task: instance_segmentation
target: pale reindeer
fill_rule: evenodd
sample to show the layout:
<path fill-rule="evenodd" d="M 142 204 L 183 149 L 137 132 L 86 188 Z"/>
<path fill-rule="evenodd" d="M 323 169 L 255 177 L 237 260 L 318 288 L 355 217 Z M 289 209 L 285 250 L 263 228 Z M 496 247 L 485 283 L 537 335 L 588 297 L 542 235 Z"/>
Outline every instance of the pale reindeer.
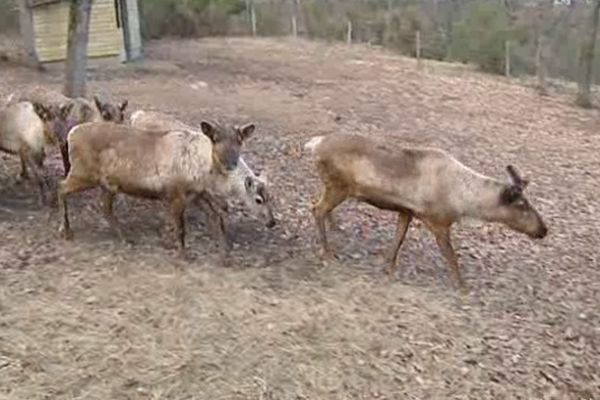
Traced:
<path fill-rule="evenodd" d="M 58 108 L 72 104 L 69 117 L 77 123 L 110 121 L 118 123 L 123 123 L 125 118 L 125 111 L 129 102 L 125 100 L 118 104 L 114 104 L 110 102 L 103 102 L 95 95 L 92 101 L 82 97 L 74 98 L 69 98 L 57 91 L 46 88 L 42 86 L 33 86 L 12 94 L 8 97 L 7 106 L 17 102 L 26 101 L 34 102 L 43 105 L 48 108 L 53 107 Z"/>
<path fill-rule="evenodd" d="M 489 222 L 501 223 L 516 231 L 538 239 L 545 238 L 548 230 L 540 215 L 529 202 L 523 193 L 529 182 L 522 179 L 512 166 L 506 167 L 512 182 L 507 183 L 482 175 L 465 166 L 445 151 L 429 148 L 404 148 L 374 141 L 358 135 L 336 134 L 314 137 L 304 146 L 315 154 L 317 171 L 323 186 L 320 198 L 312 209 L 317 225 L 322 255 L 325 261 L 334 257 L 326 239 L 325 220 L 333 209 L 348 198 L 354 198 L 379 208 L 398 212 L 398 217 L 395 240 L 386 272 L 391 276 L 395 274 L 398 253 L 412 218 L 420 219 L 434 235 L 441 252 L 449 266 L 453 280 L 465 292 L 466 288 L 459 272 L 458 258 L 452 246 L 450 234 L 452 225 L 464 218 L 473 218 Z"/>
<path fill-rule="evenodd" d="M 68 109 L 52 110 L 38 103 L 18 102 L 0 110 L 0 151 L 20 156 L 21 169 L 18 181 L 28 179 L 31 171 L 40 191 L 40 200 L 43 205 L 48 205 L 48 193 L 49 189 L 44 164 L 47 151 L 54 146 L 59 147 L 60 135 L 66 135 L 67 125 L 64 116 L 68 111 Z"/>
<path fill-rule="evenodd" d="M 227 197 L 234 196 L 240 199 L 256 218 L 263 221 L 268 228 L 273 228 L 276 224 L 273 212 L 271 199 L 267 189 L 266 181 L 252 171 L 240 154 L 238 167 L 231 175 L 231 193 L 227 193 L 220 196 L 209 191 L 196 197 L 196 203 L 201 203 L 202 207 L 208 214 L 212 227 L 216 228 L 222 245 L 229 246 L 224 228 L 224 223 L 222 213 L 226 207 Z M 131 126 L 142 129 L 157 130 L 184 130 L 202 135 L 199 130 L 191 127 L 172 116 L 162 112 L 139 110 L 131 114 L 130 121 Z"/>
<path fill-rule="evenodd" d="M 61 152 L 64 165 L 65 177 L 70 169 L 69 161 L 67 140 L 66 135 L 70 129 L 79 124 L 87 122 L 100 122 L 104 121 L 118 123 L 123 123 L 125 118 L 125 110 L 129 104 L 127 99 L 118 104 L 102 101 L 95 95 L 92 101 L 82 97 L 74 98 L 69 98 L 57 91 L 46 88 L 42 86 L 33 86 L 12 94 L 8 97 L 7 104 L 9 106 L 18 102 L 27 101 L 42 105 L 52 113 L 55 114 L 61 113 L 68 129 L 57 136 L 59 147 Z"/>
<path fill-rule="evenodd" d="M 105 123 L 85 123 L 73 128 L 68 137 L 70 151 L 69 155 L 72 167 L 66 179 L 59 183 L 58 192 L 59 213 L 61 221 L 59 231 L 67 240 L 73 237 L 68 217 L 67 198 L 70 194 L 98 187 L 102 189 L 102 207 L 105 218 L 121 239 L 125 240 L 122 230 L 112 211 L 115 196 L 119 193 L 150 199 L 163 199 L 168 201 L 179 254 L 184 255 L 185 238 L 184 213 L 189 196 L 209 190 L 219 193 L 229 192 L 229 177 L 238 167 L 239 153 L 244 141 L 251 136 L 255 129 L 253 123 L 237 128 L 202 122 L 201 129 L 203 135 L 181 130 L 159 131 L 144 131 L 129 126 Z"/>

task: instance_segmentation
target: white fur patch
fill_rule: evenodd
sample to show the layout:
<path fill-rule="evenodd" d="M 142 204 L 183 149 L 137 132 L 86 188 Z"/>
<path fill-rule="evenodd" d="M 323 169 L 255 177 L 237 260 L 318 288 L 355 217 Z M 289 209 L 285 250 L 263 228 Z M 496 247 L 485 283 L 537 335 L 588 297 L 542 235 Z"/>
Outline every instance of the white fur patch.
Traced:
<path fill-rule="evenodd" d="M 314 152 L 317 146 L 323 141 L 324 137 L 325 136 L 317 136 L 312 138 L 304 145 L 304 148 L 309 151 Z"/>
<path fill-rule="evenodd" d="M 137 119 L 138 119 L 146 112 L 142 110 L 138 110 L 131 114 L 130 119 L 130 125 L 133 126 L 135 125 Z"/>
<path fill-rule="evenodd" d="M 6 103 L 5 101 L 5 106 L 7 106 L 11 104 L 16 95 L 16 93 L 11 93 L 7 98 Z"/>

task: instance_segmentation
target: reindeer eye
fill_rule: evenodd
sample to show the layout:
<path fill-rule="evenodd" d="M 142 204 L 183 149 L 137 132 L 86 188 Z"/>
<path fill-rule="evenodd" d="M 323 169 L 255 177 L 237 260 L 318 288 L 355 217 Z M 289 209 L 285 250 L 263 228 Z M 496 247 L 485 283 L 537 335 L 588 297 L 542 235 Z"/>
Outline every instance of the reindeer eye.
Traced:
<path fill-rule="evenodd" d="M 262 205 L 264 203 L 264 199 L 260 197 L 256 197 L 255 200 L 256 203 L 260 205 Z"/>

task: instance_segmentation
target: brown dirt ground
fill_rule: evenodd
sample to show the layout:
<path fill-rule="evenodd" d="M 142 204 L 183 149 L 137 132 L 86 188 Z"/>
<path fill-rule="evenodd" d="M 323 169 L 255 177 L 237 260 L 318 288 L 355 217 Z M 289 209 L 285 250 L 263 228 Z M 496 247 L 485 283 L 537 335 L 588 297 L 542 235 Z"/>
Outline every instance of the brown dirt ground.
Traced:
<path fill-rule="evenodd" d="M 68 243 L 57 239 L 57 221 L 39 207 L 33 185 L 15 186 L 18 160 L 0 154 L 0 399 L 596 399 L 600 399 L 600 272 L 598 266 L 600 143 L 597 111 L 574 108 L 571 95 L 537 96 L 533 90 L 514 81 L 478 74 L 464 67 L 429 62 L 420 72 L 412 60 L 373 48 L 284 40 L 213 39 L 200 41 L 162 41 L 149 44 L 146 62 L 125 66 L 95 63 L 89 70 L 92 92 L 130 100 L 131 110 L 142 108 L 169 111 L 194 124 L 205 118 L 257 123 L 259 129 L 244 151 L 250 165 L 268 174 L 280 223 L 273 231 L 236 212 L 227 222 L 235 237 L 234 266 L 226 269 L 215 266 L 215 244 L 206 231 L 202 212 L 192 209 L 188 216 L 189 262 L 179 261 L 161 245 L 158 233 L 162 219 L 161 205 L 122 197 L 116 211 L 137 243 L 131 249 L 119 244 L 100 217 L 92 194 L 76 196 L 71 207 L 76 240 Z M 457 227 L 455 234 L 464 274 L 473 292 L 464 300 L 451 288 L 445 266 L 429 233 L 413 225 L 399 260 L 412 273 L 390 282 L 382 272 L 382 255 L 390 249 L 394 215 L 351 202 L 336 211 L 343 230 L 333 235 L 342 262 L 322 269 L 315 256 L 315 231 L 308 207 L 319 187 L 308 156 L 299 150 L 309 136 L 337 131 L 359 132 L 401 142 L 440 146 L 482 173 L 503 178 L 505 164 L 513 163 L 532 180 L 528 196 L 547 220 L 552 233 L 539 243 L 501 227 L 468 222 Z M 41 74 L 7 63 L 0 66 L 0 96 L 33 83 L 60 88 L 60 69 Z M 57 157 L 48 160 L 50 170 L 59 175 Z"/>

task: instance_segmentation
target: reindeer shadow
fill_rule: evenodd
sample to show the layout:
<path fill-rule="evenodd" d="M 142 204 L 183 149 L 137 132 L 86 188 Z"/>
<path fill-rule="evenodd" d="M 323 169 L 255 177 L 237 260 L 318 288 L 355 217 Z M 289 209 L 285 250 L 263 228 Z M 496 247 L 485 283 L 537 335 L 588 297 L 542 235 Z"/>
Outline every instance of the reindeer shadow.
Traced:
<path fill-rule="evenodd" d="M 8 176 L 0 175 L 0 219 L 18 218 L 24 213 L 42 212 L 44 208 L 40 205 L 39 198 L 39 193 L 34 183 L 30 181 L 26 181 L 18 183 L 14 176 Z"/>

